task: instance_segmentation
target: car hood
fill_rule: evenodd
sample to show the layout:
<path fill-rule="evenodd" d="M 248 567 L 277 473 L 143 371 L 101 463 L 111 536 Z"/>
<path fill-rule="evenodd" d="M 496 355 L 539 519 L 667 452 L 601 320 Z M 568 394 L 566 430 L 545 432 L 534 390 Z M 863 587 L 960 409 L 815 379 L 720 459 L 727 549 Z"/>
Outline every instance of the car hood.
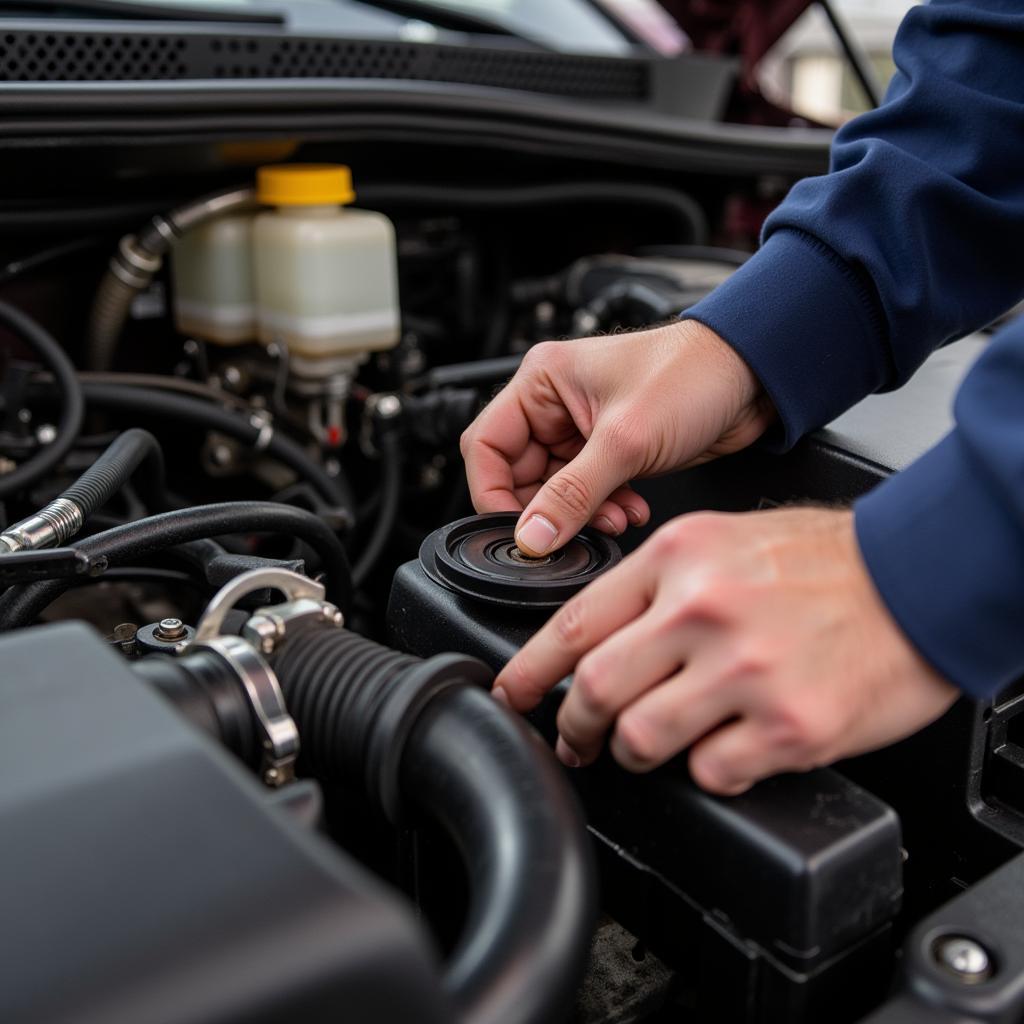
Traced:
<path fill-rule="evenodd" d="M 811 4 L 812 0 L 658 0 L 659 4 L 686 34 L 695 50 L 706 52 L 739 56 L 742 60 L 744 72 L 748 73 L 774 44 Z"/>

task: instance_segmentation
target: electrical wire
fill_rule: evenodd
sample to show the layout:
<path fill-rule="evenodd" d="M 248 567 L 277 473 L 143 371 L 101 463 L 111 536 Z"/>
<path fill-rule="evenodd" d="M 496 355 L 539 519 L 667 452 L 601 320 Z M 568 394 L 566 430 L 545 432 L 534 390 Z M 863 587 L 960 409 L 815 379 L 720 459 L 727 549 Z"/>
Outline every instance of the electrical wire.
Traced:
<path fill-rule="evenodd" d="M 37 358 L 51 370 L 59 396 L 61 409 L 55 438 L 12 471 L 0 476 L 0 500 L 9 498 L 40 478 L 61 461 L 73 445 L 81 430 L 84 413 L 84 403 L 82 389 L 71 361 L 55 338 L 34 320 L 6 302 L 0 301 L 0 326 L 5 327 L 30 349 Z"/>

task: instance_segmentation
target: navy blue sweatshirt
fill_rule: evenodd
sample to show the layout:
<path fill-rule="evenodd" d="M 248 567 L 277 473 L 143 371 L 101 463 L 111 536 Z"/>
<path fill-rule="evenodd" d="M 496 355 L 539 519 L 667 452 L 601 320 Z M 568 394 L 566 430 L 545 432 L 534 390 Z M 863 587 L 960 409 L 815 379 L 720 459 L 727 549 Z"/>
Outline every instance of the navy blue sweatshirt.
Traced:
<path fill-rule="evenodd" d="M 935 348 L 992 321 L 1024 296 L 1024 7 L 1019 2 L 936 0 L 907 14 L 893 50 L 898 69 L 882 107 L 848 123 L 834 137 L 830 174 L 800 182 L 766 222 L 760 250 L 732 278 L 684 315 L 710 326 L 744 357 L 773 400 L 781 419 L 773 441 L 784 448 L 872 392 L 899 387 Z M 963 383 L 955 402 L 955 427 L 935 448 L 857 502 L 854 516 L 861 552 L 880 594 L 909 639 L 942 674 L 969 694 L 985 697 L 1024 674 L 1024 321 L 999 331 Z"/>

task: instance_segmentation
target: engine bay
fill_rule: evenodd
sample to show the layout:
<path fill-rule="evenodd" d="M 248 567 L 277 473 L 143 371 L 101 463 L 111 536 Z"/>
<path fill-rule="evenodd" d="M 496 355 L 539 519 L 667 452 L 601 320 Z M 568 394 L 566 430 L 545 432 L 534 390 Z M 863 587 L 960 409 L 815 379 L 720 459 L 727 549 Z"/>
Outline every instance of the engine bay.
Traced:
<path fill-rule="evenodd" d="M 331 145 L 292 146 L 224 143 L 215 173 L 192 154 L 181 181 L 165 168 L 127 160 L 116 197 L 92 176 L 54 212 L 23 175 L 0 244 L 0 729 L 6 981 L 0 988 L 0 1020 L 81 1022 L 430 1021 L 547 1022 L 1014 1020 L 1020 1016 L 1024 951 L 1012 942 L 1024 833 L 1017 691 L 983 708 L 964 701 L 917 737 L 828 769 L 770 779 L 739 798 L 714 798 L 694 785 L 681 762 L 634 777 L 608 759 L 569 777 L 549 754 L 564 683 L 525 722 L 486 696 L 493 675 L 559 605 L 672 516 L 702 509 L 741 511 L 798 501 L 849 502 L 922 451 L 946 430 L 948 399 L 984 335 L 942 349 L 903 393 L 873 397 L 784 456 L 755 449 L 641 485 L 655 521 L 614 541 L 587 530 L 551 559 L 523 560 L 512 538 L 514 515 L 474 516 L 458 449 L 461 434 L 536 343 L 646 327 L 675 317 L 744 264 L 762 216 L 788 185 L 779 176 L 690 176 L 684 190 L 662 173 L 623 175 L 604 165 L 579 178 L 469 150 L 419 176 L 436 152 L 359 144 L 342 155 Z"/>

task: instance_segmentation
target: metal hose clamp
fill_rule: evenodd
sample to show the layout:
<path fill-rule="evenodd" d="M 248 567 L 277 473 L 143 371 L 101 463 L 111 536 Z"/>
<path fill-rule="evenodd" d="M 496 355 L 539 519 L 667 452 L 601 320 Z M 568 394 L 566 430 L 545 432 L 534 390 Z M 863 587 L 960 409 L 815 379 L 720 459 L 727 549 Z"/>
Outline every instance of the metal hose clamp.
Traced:
<path fill-rule="evenodd" d="M 288 570 L 270 568 L 247 571 L 234 578 L 215 594 L 199 620 L 191 646 L 213 650 L 229 665 L 243 686 L 259 725 L 263 750 L 262 775 L 266 785 L 279 786 L 294 779 L 294 766 L 299 750 L 298 730 L 287 709 L 277 677 L 264 658 L 294 627 L 313 621 L 342 625 L 341 611 L 324 599 L 325 589 L 320 583 Z M 221 631 L 227 613 L 244 597 L 264 589 L 279 590 L 287 599 L 283 603 L 258 609 L 247 621 L 240 636 L 223 635 Z"/>

